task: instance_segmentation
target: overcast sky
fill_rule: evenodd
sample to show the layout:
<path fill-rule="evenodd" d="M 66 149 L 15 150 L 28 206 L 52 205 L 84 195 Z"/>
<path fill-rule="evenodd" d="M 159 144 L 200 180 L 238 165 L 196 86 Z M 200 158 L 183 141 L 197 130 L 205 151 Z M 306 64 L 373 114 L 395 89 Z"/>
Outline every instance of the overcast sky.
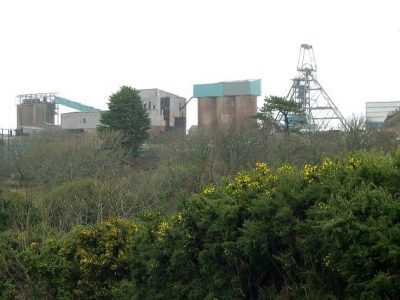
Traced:
<path fill-rule="evenodd" d="M 108 97 L 122 85 L 129 85 L 137 89 L 148 88 L 159 88 L 187 98 L 191 97 L 193 84 L 233 80 L 262 78 L 263 95 L 286 96 L 296 72 L 297 60 L 300 44 L 304 43 L 313 44 L 318 71 L 318 79 L 341 112 L 346 116 L 365 114 L 365 101 L 400 101 L 400 0 L 342 0 L 248 0 L 244 1 L 230 0 L 148 0 L 144 1 L 124 0 L 1 0 L 0 5 L 0 128 L 16 128 L 15 96 L 23 93 L 57 92 L 63 97 L 102 109 L 107 108 Z M 188 107 L 188 124 L 195 124 L 197 120 L 196 102 Z"/>

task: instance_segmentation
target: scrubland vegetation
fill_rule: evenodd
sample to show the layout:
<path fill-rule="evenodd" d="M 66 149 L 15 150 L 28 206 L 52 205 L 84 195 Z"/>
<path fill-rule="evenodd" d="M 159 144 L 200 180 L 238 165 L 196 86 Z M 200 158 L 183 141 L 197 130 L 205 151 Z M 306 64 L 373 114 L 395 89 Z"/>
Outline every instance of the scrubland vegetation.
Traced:
<path fill-rule="evenodd" d="M 15 139 L 10 144 L 0 146 L 0 299 L 396 299 L 400 298 L 400 152 L 394 139 L 385 132 L 365 131 L 355 119 L 344 132 L 271 134 L 268 128 L 232 128 L 209 135 L 199 131 L 185 135 L 180 132 L 170 132 L 147 141 L 142 155 L 136 157 L 117 146 L 118 136 L 108 138 L 105 145 L 96 134 L 53 133 Z"/>

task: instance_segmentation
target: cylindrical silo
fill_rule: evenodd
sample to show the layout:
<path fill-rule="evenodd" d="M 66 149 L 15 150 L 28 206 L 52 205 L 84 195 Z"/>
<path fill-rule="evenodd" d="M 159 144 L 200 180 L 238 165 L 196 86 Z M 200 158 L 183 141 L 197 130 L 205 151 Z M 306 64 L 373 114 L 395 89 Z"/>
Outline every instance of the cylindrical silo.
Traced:
<path fill-rule="evenodd" d="M 227 127 L 232 125 L 234 121 L 235 109 L 235 97 L 231 96 L 225 96 L 221 97 L 218 97 L 216 103 L 216 107 L 217 123 L 219 128 Z"/>
<path fill-rule="evenodd" d="M 257 113 L 257 97 L 255 96 L 248 96 L 244 95 L 246 96 L 236 96 L 235 99 L 235 106 L 234 119 L 236 123 L 242 122 L 246 122 L 248 124 L 252 124 L 252 123 L 256 124 L 256 119 L 255 117 Z"/>
<path fill-rule="evenodd" d="M 216 128 L 217 124 L 217 115 L 216 102 L 217 102 L 215 97 L 201 97 L 203 98 L 198 98 L 198 124 L 199 128 L 205 129 L 208 130 L 213 130 Z"/>

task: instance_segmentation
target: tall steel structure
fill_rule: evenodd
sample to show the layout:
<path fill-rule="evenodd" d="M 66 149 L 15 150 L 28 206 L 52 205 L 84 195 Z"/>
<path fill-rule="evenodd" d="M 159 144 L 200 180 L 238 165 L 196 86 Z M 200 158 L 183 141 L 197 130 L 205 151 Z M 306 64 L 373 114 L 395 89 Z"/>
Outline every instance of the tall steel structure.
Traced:
<path fill-rule="evenodd" d="M 337 128 L 346 125 L 345 119 L 324 89 L 318 81 L 316 76 L 317 66 L 315 60 L 314 53 L 312 45 L 302 44 L 300 50 L 298 61 L 297 70 L 299 74 L 293 81 L 292 85 L 286 97 L 286 101 L 294 101 L 301 104 L 306 115 L 292 115 L 292 126 L 296 127 L 296 126 L 313 131 L 318 131 Z"/>

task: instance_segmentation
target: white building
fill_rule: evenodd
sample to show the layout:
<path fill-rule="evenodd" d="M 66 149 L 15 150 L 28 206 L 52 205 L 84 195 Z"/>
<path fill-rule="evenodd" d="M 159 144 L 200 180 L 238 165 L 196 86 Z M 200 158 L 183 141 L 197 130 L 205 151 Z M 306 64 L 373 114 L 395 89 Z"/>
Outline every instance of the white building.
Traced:
<path fill-rule="evenodd" d="M 61 128 L 64 129 L 75 130 L 79 130 L 86 131 L 95 130 L 100 124 L 101 111 L 96 111 L 94 112 L 73 112 L 61 114 Z"/>
<path fill-rule="evenodd" d="M 157 89 L 143 89 L 139 91 L 141 99 L 148 112 L 151 122 L 151 133 L 155 134 L 166 131 L 171 128 L 181 128 L 185 131 L 186 123 L 186 109 L 185 107 L 186 99 L 171 93 Z"/>
<path fill-rule="evenodd" d="M 139 94 L 148 113 L 151 121 L 151 134 L 156 135 L 172 128 L 180 128 L 185 130 L 186 124 L 186 109 L 185 107 L 186 99 L 171 93 L 157 89 L 145 89 L 139 90 Z M 96 111 L 94 112 L 74 112 L 61 114 L 61 128 L 63 129 L 89 131 L 94 130 L 100 125 L 101 111 Z"/>
<path fill-rule="evenodd" d="M 388 115 L 395 112 L 395 111 L 400 109 L 400 101 L 391 101 L 387 102 L 366 102 L 366 124 L 368 128 L 381 128 Z"/>

